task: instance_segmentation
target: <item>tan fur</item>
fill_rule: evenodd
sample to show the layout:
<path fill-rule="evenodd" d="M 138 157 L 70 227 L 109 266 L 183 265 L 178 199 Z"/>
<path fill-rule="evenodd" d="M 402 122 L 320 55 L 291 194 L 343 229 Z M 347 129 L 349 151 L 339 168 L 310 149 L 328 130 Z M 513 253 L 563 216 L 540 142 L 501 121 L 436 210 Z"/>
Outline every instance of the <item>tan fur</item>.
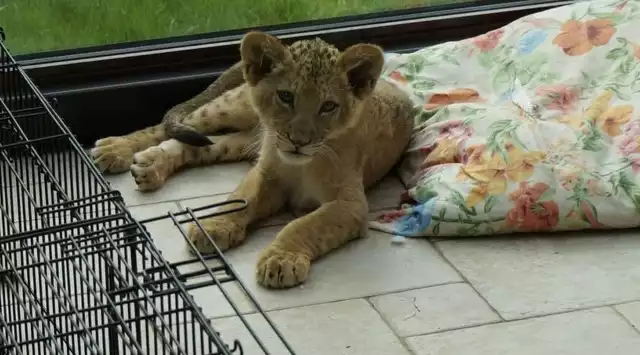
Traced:
<path fill-rule="evenodd" d="M 377 46 L 363 44 L 355 45 L 342 52 L 320 40 L 300 41 L 286 48 L 278 39 L 262 33 L 252 32 L 245 36 L 241 45 L 242 65 L 246 82 L 192 111 L 181 121 L 201 133 L 212 135 L 222 129 L 231 129 L 239 132 L 209 137 L 215 144 L 203 147 L 189 146 L 171 138 L 156 146 L 163 136 L 162 127 L 134 133 L 128 136 L 99 141 L 93 153 L 97 164 L 105 171 L 124 171 L 129 152 L 133 152 L 131 170 L 141 191 L 149 191 L 161 187 L 167 178 L 183 167 L 257 158 L 257 162 L 229 199 L 246 199 L 249 205 L 245 210 L 200 221 L 222 251 L 243 243 L 249 229 L 258 221 L 273 215 L 284 208 L 314 210 L 285 226 L 270 245 L 261 254 L 257 263 L 256 279 L 263 286 L 277 288 L 290 287 L 304 282 L 308 277 L 312 261 L 365 233 L 368 208 L 365 191 L 387 174 L 399 159 L 409 142 L 413 126 L 413 105 L 403 92 L 388 82 L 378 80 L 383 64 L 383 54 Z M 200 252 L 212 252 L 213 248 L 207 237 L 193 224 L 189 229 L 189 236 Z M 293 96 L 285 95 L 276 91 L 289 91 Z M 105 159 L 105 151 L 113 156 Z"/>

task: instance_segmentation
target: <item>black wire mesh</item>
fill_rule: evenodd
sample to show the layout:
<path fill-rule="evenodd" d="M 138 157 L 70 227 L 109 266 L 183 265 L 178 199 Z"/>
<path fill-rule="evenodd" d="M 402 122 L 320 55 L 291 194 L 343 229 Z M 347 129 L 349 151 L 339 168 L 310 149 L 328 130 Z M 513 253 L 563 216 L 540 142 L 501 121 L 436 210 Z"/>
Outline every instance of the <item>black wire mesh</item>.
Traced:
<path fill-rule="evenodd" d="M 244 200 L 236 200 L 138 221 L 131 216 L 118 191 L 112 191 L 61 119 L 12 57 L 0 39 L 0 355 L 63 354 L 169 354 L 174 355 L 243 354 L 242 344 L 235 339 L 228 345 L 195 303 L 189 291 L 211 286 L 218 288 L 264 354 L 271 354 L 222 285 L 235 281 L 290 354 L 295 354 L 219 250 L 212 255 L 201 255 L 186 236 L 183 224 L 194 221 L 202 227 L 194 212 L 227 204 L 238 206 L 227 213 L 247 207 Z M 169 264 L 157 249 L 144 224 L 169 218 L 195 256 L 189 260 Z M 189 265 L 189 272 L 180 272 L 181 267 Z M 197 217 L 204 218 L 219 212 Z"/>

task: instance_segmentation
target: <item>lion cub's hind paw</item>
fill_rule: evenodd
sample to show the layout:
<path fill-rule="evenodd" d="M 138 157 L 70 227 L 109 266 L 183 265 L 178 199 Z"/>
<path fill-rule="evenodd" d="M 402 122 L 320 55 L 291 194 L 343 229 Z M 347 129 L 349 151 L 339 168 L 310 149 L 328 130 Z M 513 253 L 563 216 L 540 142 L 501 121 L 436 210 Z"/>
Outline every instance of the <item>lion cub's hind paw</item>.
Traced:
<path fill-rule="evenodd" d="M 128 171 L 133 161 L 133 157 L 134 153 L 130 146 L 130 142 L 123 138 L 119 137 L 109 137 L 96 141 L 95 145 L 96 146 L 89 151 L 94 163 L 101 172 L 105 173 L 120 173 Z"/>
<path fill-rule="evenodd" d="M 131 166 L 131 173 L 135 180 L 138 191 L 153 191 L 163 186 L 170 172 L 170 158 L 166 152 L 161 148 L 156 146 L 157 147 L 151 147 L 141 152 L 136 153 L 133 157 L 133 163 Z"/>
<path fill-rule="evenodd" d="M 280 250 L 276 248 L 270 247 L 263 251 L 258 261 L 256 271 L 256 281 L 261 285 L 268 288 L 288 288 L 296 286 L 306 281 L 309 275 L 311 267 L 311 261 L 309 257 L 304 254 Z"/>

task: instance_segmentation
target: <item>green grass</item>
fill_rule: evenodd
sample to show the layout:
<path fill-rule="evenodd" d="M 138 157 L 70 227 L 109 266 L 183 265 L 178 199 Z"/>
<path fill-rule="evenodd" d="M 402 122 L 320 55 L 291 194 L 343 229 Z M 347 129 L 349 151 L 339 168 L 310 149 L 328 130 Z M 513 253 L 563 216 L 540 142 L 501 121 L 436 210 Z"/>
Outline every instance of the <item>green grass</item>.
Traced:
<path fill-rule="evenodd" d="M 451 2 L 461 0 L 0 0 L 0 24 L 7 33 L 7 45 L 14 54 L 73 48 L 215 31 L 333 17 Z"/>

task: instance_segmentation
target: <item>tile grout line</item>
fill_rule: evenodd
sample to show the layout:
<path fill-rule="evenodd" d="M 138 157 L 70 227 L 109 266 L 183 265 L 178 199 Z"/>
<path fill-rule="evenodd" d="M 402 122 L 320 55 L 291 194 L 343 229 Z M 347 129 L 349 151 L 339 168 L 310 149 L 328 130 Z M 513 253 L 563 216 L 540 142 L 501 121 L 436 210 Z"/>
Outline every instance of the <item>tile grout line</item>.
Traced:
<path fill-rule="evenodd" d="M 459 330 L 501 324 L 505 324 L 542 318 L 561 315 L 593 310 L 612 308 L 616 306 L 639 302 L 640 300 L 633 300 L 615 303 L 605 304 L 589 307 L 585 307 L 535 315 L 528 317 L 508 319 L 487 322 L 483 323 L 440 330 L 427 333 L 420 333 L 404 337 L 407 338 L 416 337 L 442 333 Z M 362 296 L 354 298 L 335 300 L 324 302 L 313 303 L 296 306 L 268 309 L 264 309 L 264 313 L 269 313 L 316 306 L 329 305 L 343 302 L 361 300 L 363 299 L 370 303 L 371 298 L 399 293 L 444 286 L 455 284 L 466 284 L 466 282 L 454 282 L 425 287 L 421 287 L 369 296 Z M 229 314 L 229 315 L 205 317 L 213 321 L 221 319 L 228 319 L 238 316 L 235 314 Z M 259 314 L 256 309 L 245 312 L 241 312 L 243 316 Z M 378 312 L 377 307 L 371 306 Z M 621 315 L 627 322 L 627 318 Z"/>
<path fill-rule="evenodd" d="M 601 305 L 603 306 L 598 306 L 587 308 L 574 309 L 566 311 L 546 314 L 543 314 L 525 318 L 517 318 L 509 320 L 500 321 L 481 324 L 472 325 L 449 329 L 434 331 L 435 332 L 423 333 L 409 336 L 406 338 L 413 338 L 433 335 L 440 334 L 462 330 L 481 327 L 492 326 L 522 322 L 537 319 L 556 316 L 569 314 L 582 312 L 591 310 L 608 309 L 613 309 L 612 305 Z M 640 329 L 638 332 L 640 333 Z"/>
<path fill-rule="evenodd" d="M 426 286 L 422 286 L 406 288 L 387 292 L 380 293 L 369 295 L 363 297 L 371 297 L 369 298 L 385 296 L 394 294 L 407 292 L 425 289 L 440 287 L 457 284 L 461 284 L 466 283 L 463 281 L 450 281 L 446 282 L 438 283 L 432 285 Z"/>
<path fill-rule="evenodd" d="M 410 347 L 407 342 L 405 337 L 401 337 L 394 328 L 384 316 L 377 308 L 373 302 L 372 302 L 370 297 L 365 297 L 364 300 L 374 311 L 378 315 L 380 319 L 387 327 L 396 338 L 404 349 L 406 350 L 409 355 L 417 355 Z"/>
<path fill-rule="evenodd" d="M 498 320 L 481 323 L 465 325 L 461 326 L 438 330 L 432 331 L 426 333 L 422 333 L 412 334 L 405 337 L 407 339 L 433 335 L 462 330 L 482 327 L 487 326 L 502 324 L 506 324 L 515 322 L 529 320 L 527 319 L 520 319 L 512 321 L 502 321 Z"/>
<path fill-rule="evenodd" d="M 608 303 L 592 306 L 588 306 L 556 311 L 542 314 L 537 314 L 527 317 L 516 318 L 510 319 L 505 319 L 504 323 L 513 322 L 527 320 L 559 315 L 592 310 L 603 309 L 617 305 L 629 303 L 634 301 L 624 301 L 621 303 Z"/>
<path fill-rule="evenodd" d="M 459 284 L 464 282 L 458 281 L 453 282 L 443 283 L 424 287 L 417 287 L 394 291 L 371 295 L 355 296 L 357 297 L 340 299 L 322 302 L 317 302 L 287 307 L 278 307 L 270 309 L 263 308 L 266 313 L 290 310 L 298 308 L 326 305 L 355 300 L 365 299 L 370 298 L 377 297 L 394 294 L 396 293 L 407 292 L 428 288 L 445 286 L 455 284 Z M 208 317 L 210 319 L 216 319 L 229 318 L 238 316 L 234 314 L 220 316 Z M 242 312 L 243 315 L 247 314 L 254 314 L 259 312 L 257 310 L 253 310 L 248 312 Z"/>
<path fill-rule="evenodd" d="M 331 304 L 366 298 L 370 298 L 377 297 L 399 293 L 412 291 L 429 288 L 445 286 L 455 284 L 464 283 L 459 281 L 455 281 L 451 282 L 442 283 L 424 287 L 417 287 L 398 290 L 370 295 L 365 295 L 357 296 L 350 298 L 344 298 L 328 301 L 322 302 L 317 302 L 305 304 L 297 306 L 287 307 L 278 307 L 267 310 L 264 311 L 267 312 L 280 311 L 298 308 Z"/>
<path fill-rule="evenodd" d="M 317 302 L 288 307 L 278 307 L 270 309 L 264 309 L 265 313 L 290 310 L 292 309 L 332 304 L 354 300 L 365 299 L 382 296 L 389 295 L 397 293 L 407 292 L 424 289 L 435 287 L 439 287 L 456 284 L 460 284 L 464 282 L 458 281 L 453 281 L 455 282 L 450 282 L 438 284 L 433 285 L 424 287 L 417 287 L 376 294 L 370 295 L 357 296 L 352 298 L 347 298 L 328 301 L 322 302 Z M 206 318 L 210 319 L 218 319 L 229 318 L 238 316 L 234 314 L 228 315 L 208 317 Z M 242 312 L 243 315 L 255 314 L 259 312 L 255 309 L 248 312 Z M 243 295 L 247 295 L 243 293 Z"/>
<path fill-rule="evenodd" d="M 623 321 L 633 328 L 635 332 L 639 335 L 640 335 L 640 329 L 639 329 L 626 317 L 625 317 L 623 313 L 617 309 L 616 305 L 612 305 L 608 307 L 614 311 L 618 316 L 622 318 Z"/>
<path fill-rule="evenodd" d="M 464 282 L 468 284 L 472 289 L 485 303 L 503 322 L 506 320 L 500 312 L 488 301 L 486 297 L 479 292 L 476 288 L 453 263 L 446 257 L 441 249 L 437 244 L 437 243 L 432 241 L 428 239 L 428 244 L 429 242 L 438 254 L 449 266 L 453 268 L 464 281 Z"/>

